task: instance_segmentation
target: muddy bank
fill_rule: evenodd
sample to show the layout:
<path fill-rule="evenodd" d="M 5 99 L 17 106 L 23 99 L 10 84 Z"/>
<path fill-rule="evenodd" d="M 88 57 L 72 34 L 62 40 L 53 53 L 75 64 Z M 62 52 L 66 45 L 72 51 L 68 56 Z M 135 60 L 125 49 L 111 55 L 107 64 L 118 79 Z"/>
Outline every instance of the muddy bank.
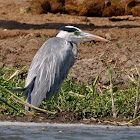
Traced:
<path fill-rule="evenodd" d="M 104 37 L 111 41 L 108 43 L 92 42 L 82 43 L 78 44 L 78 58 L 75 64 L 72 68 L 69 75 L 70 76 L 80 82 L 86 83 L 91 80 L 94 80 L 96 76 L 100 73 L 99 79 L 97 84 L 101 89 L 105 86 L 109 85 L 108 70 L 107 66 L 109 63 L 113 71 L 112 75 L 112 79 L 114 84 L 118 83 L 117 88 L 124 89 L 130 86 L 130 81 L 131 81 L 128 77 L 128 75 L 137 80 L 138 76 L 135 68 L 140 69 L 140 18 L 131 16 L 125 16 L 110 18 L 87 17 L 85 16 L 73 16 L 65 14 L 52 14 L 50 13 L 41 15 L 23 12 L 21 10 L 29 5 L 29 1 L 25 0 L 18 1 L 16 0 L 1 0 L 0 3 L 0 67 L 12 67 L 29 66 L 33 57 L 37 51 L 47 38 L 55 36 L 61 26 L 68 25 L 73 25 L 78 27 L 87 32 Z M 58 114 L 58 119 L 57 116 L 52 116 L 56 122 L 72 122 L 89 121 L 89 123 L 97 121 L 97 124 L 101 122 L 100 120 L 95 120 L 79 118 L 73 114 L 67 112 Z M 1 120 L 4 121 L 10 120 L 11 121 L 23 121 L 27 120 L 30 121 L 34 121 L 38 120 L 39 116 L 29 116 L 19 117 L 11 116 L 6 118 L 6 116 L 1 116 Z M 51 116 L 40 115 L 43 117 L 41 121 L 45 121 L 45 118 L 49 118 L 48 122 L 52 121 L 51 120 Z M 71 117 L 67 118 L 68 113 Z M 110 117 L 107 121 L 112 119 Z M 121 120 L 122 122 L 125 120 Z"/>

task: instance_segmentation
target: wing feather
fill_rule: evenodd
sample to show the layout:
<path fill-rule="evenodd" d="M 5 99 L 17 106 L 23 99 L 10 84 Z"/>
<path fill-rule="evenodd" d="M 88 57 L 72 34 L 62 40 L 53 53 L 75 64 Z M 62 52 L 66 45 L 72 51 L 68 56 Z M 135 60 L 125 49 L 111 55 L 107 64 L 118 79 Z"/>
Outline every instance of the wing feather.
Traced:
<path fill-rule="evenodd" d="M 75 59 L 75 57 L 72 51 L 72 45 L 64 39 L 58 38 L 59 37 L 55 37 L 50 39 L 46 42 L 43 45 L 36 54 L 34 58 L 30 67 L 26 81 L 26 86 L 28 86 L 30 84 L 34 77 L 36 77 L 35 81 L 34 88 L 31 94 L 31 104 L 37 106 L 39 106 L 41 102 L 44 98 L 49 98 L 57 92 L 57 91 L 60 87 L 64 79 L 67 75 L 70 68 L 74 63 Z"/>

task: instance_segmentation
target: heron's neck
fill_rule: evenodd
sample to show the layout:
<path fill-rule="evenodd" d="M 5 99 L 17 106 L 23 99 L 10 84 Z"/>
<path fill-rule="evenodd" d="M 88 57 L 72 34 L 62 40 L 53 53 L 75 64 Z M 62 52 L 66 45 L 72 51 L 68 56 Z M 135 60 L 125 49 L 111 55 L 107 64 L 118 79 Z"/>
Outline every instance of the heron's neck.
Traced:
<path fill-rule="evenodd" d="M 57 37 L 67 39 L 69 36 L 67 32 L 65 31 L 59 31 L 57 35 L 55 36 Z"/>
<path fill-rule="evenodd" d="M 76 60 L 78 51 L 77 47 L 77 43 L 69 42 L 71 43 L 73 47 L 72 46 L 72 51 L 75 57 Z"/>

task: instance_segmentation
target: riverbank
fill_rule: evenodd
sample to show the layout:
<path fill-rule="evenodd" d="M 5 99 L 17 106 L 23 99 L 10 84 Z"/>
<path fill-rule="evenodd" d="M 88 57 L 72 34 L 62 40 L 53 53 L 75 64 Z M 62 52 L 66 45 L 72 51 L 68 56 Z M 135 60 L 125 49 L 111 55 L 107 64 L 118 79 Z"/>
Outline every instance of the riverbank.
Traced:
<path fill-rule="evenodd" d="M 27 73 L 27 71 L 33 57 L 42 44 L 49 38 L 55 36 L 59 29 L 61 27 L 65 25 L 73 25 L 87 32 L 98 35 L 111 41 L 108 43 L 92 42 L 82 43 L 78 44 L 78 58 L 75 64 L 72 68 L 68 77 L 64 83 L 59 98 L 59 107 L 54 98 L 46 102 L 42 102 L 41 108 L 54 112 L 58 112 L 55 114 L 38 114 L 38 111 L 33 115 L 25 115 L 24 106 L 17 102 L 6 92 L 2 90 L 0 92 L 0 103 L 0 121 L 11 121 L 46 122 L 79 123 L 112 124 L 116 125 L 127 124 L 131 120 L 139 116 L 140 113 L 138 108 L 135 115 L 135 107 L 137 90 L 139 77 L 140 63 L 140 24 L 140 17 L 127 16 L 107 18 L 76 16 L 72 16 L 64 14 L 35 14 L 24 12 L 22 10 L 28 6 L 29 2 L 25 0 L 18 1 L 16 0 L 8 1 L 10 0 L 0 0 L 0 15 L 1 13 L 0 22 L 0 85 L 10 90 L 19 87 L 24 87 L 25 80 Z M 110 66 L 113 87 L 113 91 L 117 117 L 115 120 L 113 117 L 110 93 L 110 88 L 109 67 Z M 140 119 L 135 119 L 132 124 L 135 125 L 140 125 Z M 22 94 L 15 94 L 23 100 L 25 98 L 20 96 Z"/>

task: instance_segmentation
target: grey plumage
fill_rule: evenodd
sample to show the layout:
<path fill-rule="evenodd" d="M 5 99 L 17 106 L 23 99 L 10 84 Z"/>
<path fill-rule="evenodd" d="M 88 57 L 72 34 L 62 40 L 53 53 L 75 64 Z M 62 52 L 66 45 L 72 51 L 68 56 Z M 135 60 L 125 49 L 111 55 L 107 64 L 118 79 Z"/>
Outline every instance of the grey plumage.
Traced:
<path fill-rule="evenodd" d="M 56 36 L 46 41 L 42 46 L 37 52 L 33 59 L 30 67 L 28 73 L 24 89 L 20 90 L 26 98 L 26 102 L 27 102 L 35 106 L 39 106 L 40 105 L 42 100 L 44 99 L 48 99 L 54 95 L 55 93 L 57 97 L 64 79 L 65 79 L 70 69 L 74 63 L 76 59 L 77 55 L 77 42 L 84 41 L 89 41 L 91 40 L 104 41 L 104 42 L 109 41 L 101 37 L 84 32 L 80 30 L 80 29 L 73 26 L 64 26 L 66 27 L 62 27 Z M 30 110 L 30 108 L 26 106 L 25 108 L 26 110 Z M 19 88 L 17 91 L 19 92 Z"/>
<path fill-rule="evenodd" d="M 28 96 L 29 95 L 26 100 L 28 103 L 31 95 L 31 99 L 30 103 L 35 106 L 39 106 L 42 100 L 46 98 L 47 99 L 49 99 L 54 93 L 57 94 L 58 94 L 59 91 L 62 83 L 69 71 L 69 70 L 73 64 L 74 64 L 77 53 L 77 51 L 73 52 L 73 45 L 75 45 L 76 44 L 72 44 L 64 39 L 59 38 L 57 37 L 53 37 L 43 44 L 43 45 L 36 54 L 34 58 L 30 67 L 26 81 L 25 89 L 31 82 L 32 82 L 34 78 L 36 78 L 34 81 L 34 87 L 32 93 L 29 93 L 31 91 L 28 91 Z M 26 110 L 28 110 L 28 107 L 26 107 Z"/>

